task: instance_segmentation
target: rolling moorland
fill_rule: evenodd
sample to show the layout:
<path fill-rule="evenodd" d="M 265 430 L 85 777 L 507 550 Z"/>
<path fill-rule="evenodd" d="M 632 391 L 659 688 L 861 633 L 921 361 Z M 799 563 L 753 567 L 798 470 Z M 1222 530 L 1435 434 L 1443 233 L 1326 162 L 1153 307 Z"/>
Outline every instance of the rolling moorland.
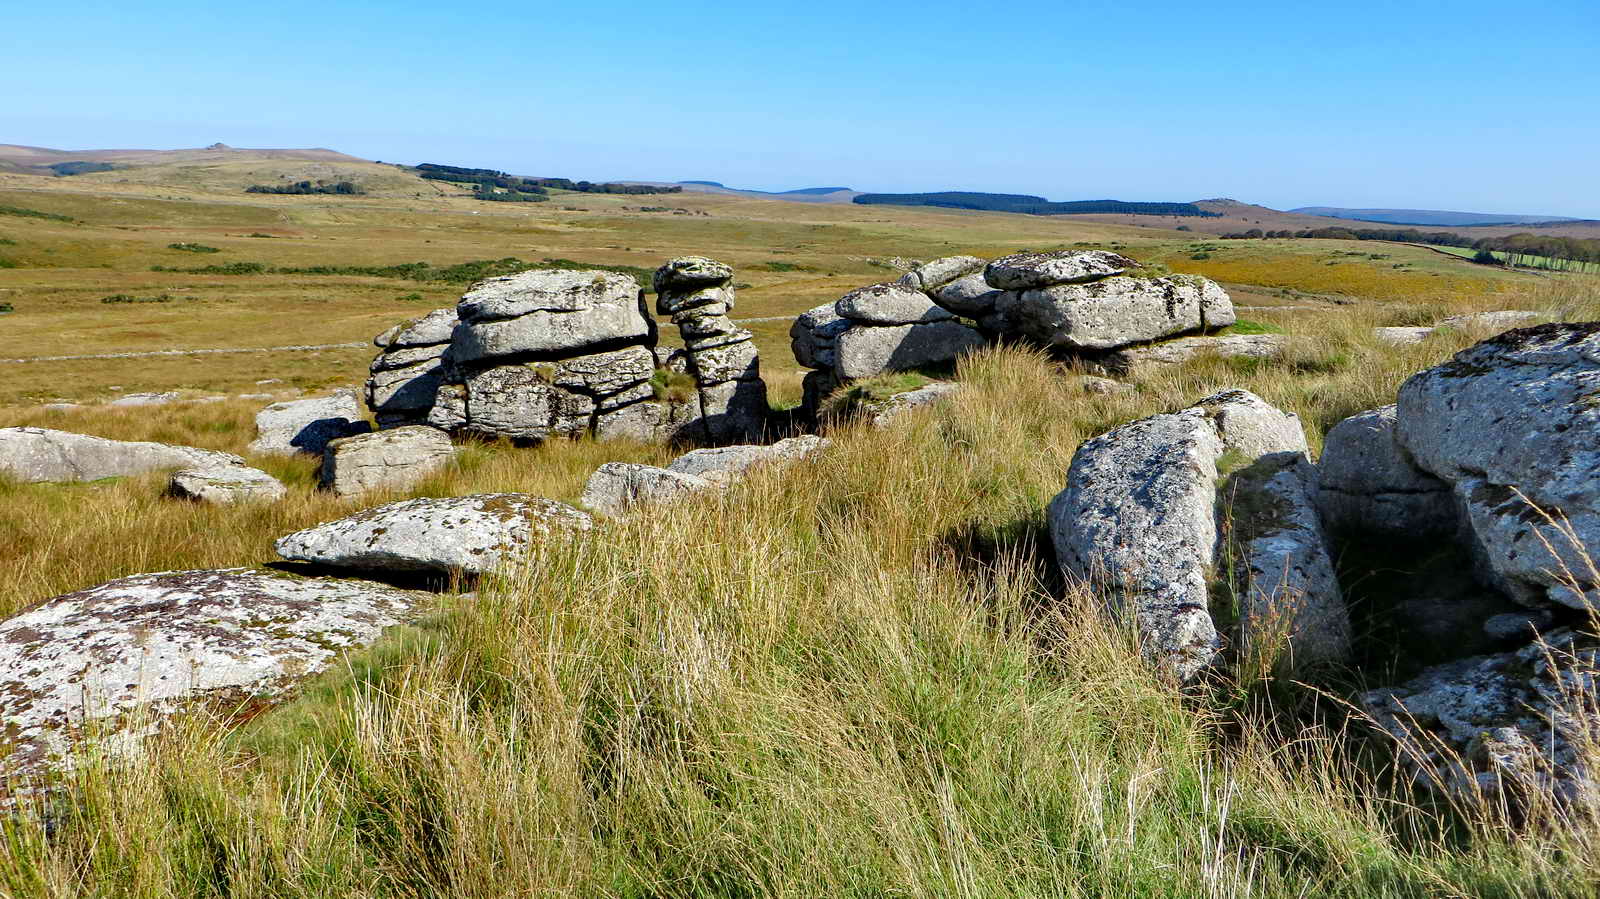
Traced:
<path fill-rule="evenodd" d="M 105 157 L 126 167 L 56 177 L 49 155 L 0 154 L 0 428 L 27 425 L 238 452 L 291 487 L 287 500 L 262 507 L 199 507 L 162 498 L 157 475 L 70 485 L 0 483 L 0 614 L 135 572 L 265 564 L 276 536 L 392 499 L 515 490 L 571 502 L 600 462 L 670 459 L 664 446 L 592 441 L 469 444 L 452 465 L 408 490 L 341 500 L 315 489 L 316 460 L 248 454 L 255 412 L 266 402 L 362 382 L 377 332 L 454 302 L 480 276 L 542 265 L 648 273 L 673 256 L 704 254 L 734 267 L 738 304 L 730 315 L 754 333 L 775 408 L 799 403 L 802 371 L 788 348 L 793 317 L 859 286 L 898 277 L 903 260 L 1093 246 L 1220 282 L 1240 309 L 1234 333 L 1288 333 L 1297 349 L 1273 361 L 1204 358 L 1129 376 L 1133 391 L 1091 396 L 1054 359 L 1013 347 L 985 349 L 959 364 L 960 396 L 886 429 L 843 423 L 817 464 L 756 474 L 730 489 L 606 526 L 601 539 L 543 545 L 511 575 L 443 586 L 436 608 L 267 714 L 216 708 L 183 719 L 132 769 L 87 764 L 64 783 L 71 800 L 46 817 L 5 818 L 0 883 L 10 895 L 652 895 L 1591 896 L 1600 885 L 1598 822 L 1441 799 L 1396 777 L 1392 748 L 1346 705 L 1365 675 L 1342 671 L 1310 686 L 1243 670 L 1179 691 L 1147 672 L 1131 640 L 1096 613 L 1098 599 L 1053 569 L 1043 515 L 1078 445 L 1113 426 L 1240 386 L 1301 417 L 1314 455 L 1335 422 L 1392 400 L 1401 380 L 1490 335 L 1468 328 L 1398 348 L 1374 338 L 1373 328 L 1426 325 L 1459 313 L 1522 308 L 1556 320 L 1600 320 L 1600 277 L 1491 267 L 1427 247 L 1367 240 L 1217 240 L 1210 229 L 1326 227 L 1330 219 L 1216 202 L 1222 217 L 1041 216 L 696 192 L 647 197 L 550 190 L 547 203 L 482 203 L 464 187 L 326 151 L 219 151 L 170 158 Z M 360 196 L 245 194 L 251 184 L 351 180 Z M 105 405 L 125 394 L 172 391 L 190 400 L 150 408 Z M 1352 605 L 1383 601 L 1378 585 L 1354 585 Z"/>

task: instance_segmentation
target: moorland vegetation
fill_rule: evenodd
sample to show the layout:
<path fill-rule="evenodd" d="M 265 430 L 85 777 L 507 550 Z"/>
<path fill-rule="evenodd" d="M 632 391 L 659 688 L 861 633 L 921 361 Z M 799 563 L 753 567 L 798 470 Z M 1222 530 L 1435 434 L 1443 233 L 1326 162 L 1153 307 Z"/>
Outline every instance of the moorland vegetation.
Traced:
<path fill-rule="evenodd" d="M 83 765 L 47 817 L 4 818 L 0 882 L 11 895 L 244 896 L 726 895 L 1591 896 L 1600 888 L 1600 822 L 1554 811 L 1534 825 L 1509 808 L 1440 799 L 1398 777 L 1391 746 L 1343 701 L 1364 685 L 1350 672 L 1309 686 L 1243 670 L 1180 692 L 1142 666 L 1132 639 L 1096 613 L 1100 600 L 1054 568 L 1043 516 L 1079 443 L 1111 427 L 1238 386 L 1300 416 L 1312 447 L 1344 416 L 1390 402 L 1401 380 L 1487 335 L 1460 329 L 1397 348 L 1372 330 L 1494 309 L 1528 309 L 1557 320 L 1600 320 L 1595 278 L 1498 270 L 1407 245 L 1275 239 L 1202 244 L 1186 233 L 947 209 L 807 205 L 684 194 L 706 218 L 638 215 L 603 193 L 552 193 L 562 202 L 471 214 L 471 199 L 312 198 L 292 207 L 273 195 L 168 201 L 143 188 L 0 176 L 0 201 L 49 212 L 3 226 L 17 267 L 0 272 L 15 355 L 358 341 L 460 295 L 462 280 L 411 277 L 395 258 L 428 258 L 427 271 L 545 254 L 579 268 L 648 270 L 671 256 L 698 251 L 730 260 L 744 283 L 734 315 L 756 334 L 775 406 L 797 402 L 799 368 L 789 368 L 786 331 L 795 314 L 885 275 L 882 260 L 1087 243 L 1223 281 L 1253 327 L 1301 337 L 1277 360 L 1200 359 L 1131 376 L 1126 393 L 1085 394 L 1070 367 L 1028 350 L 1001 346 L 966 357 L 955 373 L 965 390 L 888 428 L 841 425 L 832 451 L 801 467 L 757 473 L 729 490 L 605 526 L 594 539 L 541 544 L 519 568 L 476 584 L 444 584 L 434 609 L 267 715 L 203 709 L 167 731 L 138 766 Z M 74 485 L 0 483 L 0 614 L 133 572 L 263 564 L 274 537 L 390 499 L 511 490 L 571 501 L 601 461 L 664 462 L 666 447 L 593 441 L 468 444 L 452 465 L 408 490 L 343 501 L 315 489 L 315 460 L 248 454 L 257 399 L 131 408 L 92 404 L 127 390 L 237 393 L 358 383 L 375 348 L 128 360 L 6 362 L 0 426 L 29 425 L 240 452 L 291 487 L 286 501 L 258 507 L 199 507 L 162 498 L 156 475 Z M 149 268 L 177 237 L 256 260 L 250 270 Z M 100 303 L 102 296 L 193 296 L 184 303 Z M 1381 600 L 1358 583 L 1349 597 L 1356 608 Z"/>

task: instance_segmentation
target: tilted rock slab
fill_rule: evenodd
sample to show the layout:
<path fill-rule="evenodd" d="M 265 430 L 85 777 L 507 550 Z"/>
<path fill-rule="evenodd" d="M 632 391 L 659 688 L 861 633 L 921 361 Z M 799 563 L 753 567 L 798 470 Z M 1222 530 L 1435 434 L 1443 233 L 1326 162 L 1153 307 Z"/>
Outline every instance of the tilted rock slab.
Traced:
<path fill-rule="evenodd" d="M 424 425 L 414 425 L 331 441 L 326 448 L 321 475 L 322 486 L 341 496 L 353 496 L 381 488 L 403 489 L 449 463 L 455 453 L 449 437 L 443 431 Z"/>
<path fill-rule="evenodd" d="M 22 482 L 68 482 L 137 475 L 159 470 L 194 467 L 243 466 L 245 461 L 236 455 L 184 446 L 174 446 L 151 442 L 121 441 L 57 430 L 31 427 L 0 428 L 0 472 Z"/>
<path fill-rule="evenodd" d="M 1355 414 L 1337 424 L 1324 436 L 1323 451 L 1318 463 L 1319 477 L 1317 504 L 1325 524 L 1332 531 L 1350 534 L 1412 538 L 1451 533 L 1457 522 L 1450 486 L 1418 468 L 1396 438 L 1397 406 L 1391 405 Z"/>
<path fill-rule="evenodd" d="M 1600 590 L 1589 561 L 1600 557 L 1600 408 L 1600 322 L 1550 324 L 1510 331 L 1459 352 L 1448 362 L 1412 376 L 1399 388 L 1398 437 L 1418 466 L 1451 485 L 1485 567 L 1495 583 L 1519 602 L 1536 606 L 1548 601 L 1580 609 L 1600 602 Z M 1564 583 L 1563 567 L 1577 580 L 1576 591 Z"/>
<path fill-rule="evenodd" d="M 69 752 L 89 731 L 99 737 L 92 750 L 111 759 L 131 757 L 164 720 L 202 701 L 223 714 L 281 698 L 291 687 L 329 667 L 343 651 L 370 645 L 387 628 L 403 621 L 421 601 L 419 595 L 365 582 L 307 579 L 259 570 L 233 569 L 142 574 L 51 599 L 0 624 L 0 723 L 7 734 L 8 753 L 0 761 L 0 776 L 24 777 L 72 767 Z"/>
<path fill-rule="evenodd" d="M 604 464 L 592 474 L 580 498 L 580 505 L 596 513 L 618 519 L 639 507 L 678 501 L 698 491 L 718 488 L 717 484 L 704 478 L 647 465 L 632 463 L 613 462 Z"/>
<path fill-rule="evenodd" d="M 327 397 L 287 401 L 272 404 L 258 412 L 255 418 L 257 437 L 249 446 L 250 451 L 256 453 L 321 455 L 328 443 L 332 440 L 370 431 L 372 426 L 363 420 L 359 403 L 353 391 L 346 389 Z"/>
<path fill-rule="evenodd" d="M 501 493 L 445 498 L 420 498 L 384 505 L 281 537 L 274 544 L 275 551 L 285 559 L 360 571 L 484 574 L 519 556 L 536 540 L 589 530 L 593 522 L 588 514 L 565 504 L 525 494 Z"/>
<path fill-rule="evenodd" d="M 930 298 L 940 306 L 962 316 L 975 319 L 991 314 L 1004 291 L 991 287 L 981 271 L 960 277 L 929 292 Z"/>
<path fill-rule="evenodd" d="M 1280 656 L 1288 673 L 1298 676 L 1349 659 L 1352 637 L 1351 624 L 1313 497 L 1316 491 L 1316 472 L 1302 451 L 1268 453 L 1251 465 L 1231 474 L 1223 486 L 1221 514 L 1231 527 L 1230 539 L 1239 564 L 1235 572 L 1240 608 L 1240 637 L 1263 651 Z"/>
<path fill-rule="evenodd" d="M 1222 644 L 1208 609 L 1208 581 L 1217 558 L 1217 462 L 1229 448 L 1251 462 L 1268 455 L 1304 453 L 1306 443 L 1297 418 L 1240 389 L 1208 396 L 1193 408 L 1134 421 L 1083 443 L 1074 455 L 1065 488 L 1050 504 L 1047 515 L 1057 560 L 1067 572 L 1107 591 L 1114 613 L 1131 615 L 1145 654 L 1162 673 L 1177 681 L 1189 680 L 1214 661 Z"/>
<path fill-rule="evenodd" d="M 980 278 L 986 263 L 978 257 L 962 255 L 936 259 L 919 265 L 902 275 L 896 283 L 902 286 L 930 294 L 961 278 L 977 274 Z"/>
<path fill-rule="evenodd" d="M 1194 276 L 1178 275 L 1159 278 L 1117 276 L 1086 283 L 1073 283 L 1009 292 L 997 299 L 995 310 L 1012 330 L 1050 347 L 1072 350 L 1108 350 L 1191 331 L 1232 325 L 1236 319 L 1229 296 L 1214 282 Z"/>
<path fill-rule="evenodd" d="M 283 483 L 265 471 L 241 465 L 219 465 L 209 467 L 184 469 L 174 472 L 169 482 L 168 493 L 172 497 L 210 504 L 230 504 L 244 502 L 268 502 L 280 500 L 288 494 Z"/>

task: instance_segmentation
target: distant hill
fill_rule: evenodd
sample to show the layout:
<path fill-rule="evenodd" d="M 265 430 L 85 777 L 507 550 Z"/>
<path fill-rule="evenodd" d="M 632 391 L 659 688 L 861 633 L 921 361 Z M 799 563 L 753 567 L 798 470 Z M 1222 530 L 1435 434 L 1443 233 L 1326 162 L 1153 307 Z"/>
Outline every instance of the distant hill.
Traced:
<path fill-rule="evenodd" d="M 1545 215 L 1508 214 L 1409 209 L 1361 209 L 1311 206 L 1288 210 L 1294 213 L 1351 220 L 1392 224 L 1458 227 L 1555 223 L 1581 221 L 1577 218 Z"/>
<path fill-rule="evenodd" d="M 1112 214 L 1193 217 L 1213 217 L 1218 214 L 1204 210 L 1192 202 L 1133 202 L 1109 200 L 1054 202 L 1038 196 L 955 191 L 928 193 L 896 194 L 867 193 L 854 197 L 853 203 L 868 205 L 928 206 L 948 208 L 1006 212 L 1039 215 Z"/>
<path fill-rule="evenodd" d="M 685 180 L 671 183 L 682 187 L 686 191 L 692 192 L 779 199 L 801 202 L 842 203 L 850 202 L 859 193 L 848 187 L 815 187 L 776 192 L 753 189 L 730 188 L 721 182 L 706 180 Z M 634 182 L 646 184 L 663 184 L 660 182 Z"/>
<path fill-rule="evenodd" d="M 0 162 L 7 170 L 52 175 L 74 170 L 95 171 L 90 165 L 73 167 L 71 163 L 108 164 L 116 167 L 227 162 L 247 158 L 281 161 L 292 160 L 328 163 L 366 163 L 363 159 L 324 148 L 290 149 L 239 149 L 219 143 L 203 148 L 165 150 L 123 149 L 63 150 L 22 145 L 0 144 Z"/>
<path fill-rule="evenodd" d="M 202 148 L 165 150 L 137 149 L 66 150 L 0 143 L 0 172 L 57 179 L 74 183 L 139 185 L 171 191 L 200 191 L 240 195 L 254 185 L 275 188 L 306 182 L 351 183 L 363 194 L 384 197 L 406 197 L 439 195 L 441 189 L 396 166 L 378 163 L 325 148 L 284 149 L 274 148 L 233 148 L 221 143 Z"/>

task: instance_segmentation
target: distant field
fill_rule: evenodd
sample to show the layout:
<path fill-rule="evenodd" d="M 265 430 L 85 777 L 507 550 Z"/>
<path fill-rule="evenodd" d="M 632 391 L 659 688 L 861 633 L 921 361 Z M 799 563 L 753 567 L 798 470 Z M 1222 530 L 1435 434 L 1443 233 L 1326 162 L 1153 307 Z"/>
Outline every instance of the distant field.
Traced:
<path fill-rule="evenodd" d="M 865 284 L 898 276 L 880 260 L 968 253 L 991 258 L 1009 251 L 1086 245 L 1119 247 L 1136 256 L 1246 288 L 1391 303 L 1432 303 L 1462 297 L 1488 298 L 1527 276 L 1456 261 L 1424 249 L 1341 241 L 1223 241 L 1158 227 L 948 209 L 819 204 L 700 193 L 675 194 L 670 205 L 696 214 L 642 211 L 640 197 L 554 192 L 548 204 L 490 204 L 389 166 L 336 161 L 237 158 L 224 164 L 206 160 L 65 177 L 0 174 L 0 206 L 44 215 L 0 215 L 0 302 L 16 310 L 0 317 L 7 339 L 3 358 L 207 348 L 242 348 L 365 341 L 395 321 L 454 303 L 466 284 L 363 275 L 229 274 L 258 268 L 377 267 L 424 262 L 436 267 L 512 257 L 534 264 L 546 259 L 650 270 L 674 255 L 703 253 L 733 264 L 739 289 L 735 318 L 788 317 Z M 365 348 L 307 352 L 0 364 L 0 406 L 64 399 L 94 401 L 133 391 L 252 392 L 259 380 L 277 379 L 306 390 L 361 382 L 370 353 Z M 321 165 L 365 165 L 395 182 L 363 197 L 246 195 L 238 185 L 269 171 L 288 179 Z M 798 390 L 799 373 L 788 349 L 786 321 L 751 323 L 780 400 Z M 165 303 L 104 303 L 115 295 L 171 298 Z M 171 245 L 196 244 L 218 252 L 201 254 Z"/>
<path fill-rule="evenodd" d="M 1563 259 L 1553 259 L 1549 257 L 1524 254 L 1517 254 L 1517 264 L 1537 268 L 1575 272 L 1600 273 L 1600 264 L 1580 262 Z M 1434 249 L 1470 260 L 1478 251 L 1469 248 L 1449 247 L 1441 246 Z M 1501 251 L 1491 251 L 1496 258 L 1504 262 L 1512 262 L 1512 254 Z"/>

